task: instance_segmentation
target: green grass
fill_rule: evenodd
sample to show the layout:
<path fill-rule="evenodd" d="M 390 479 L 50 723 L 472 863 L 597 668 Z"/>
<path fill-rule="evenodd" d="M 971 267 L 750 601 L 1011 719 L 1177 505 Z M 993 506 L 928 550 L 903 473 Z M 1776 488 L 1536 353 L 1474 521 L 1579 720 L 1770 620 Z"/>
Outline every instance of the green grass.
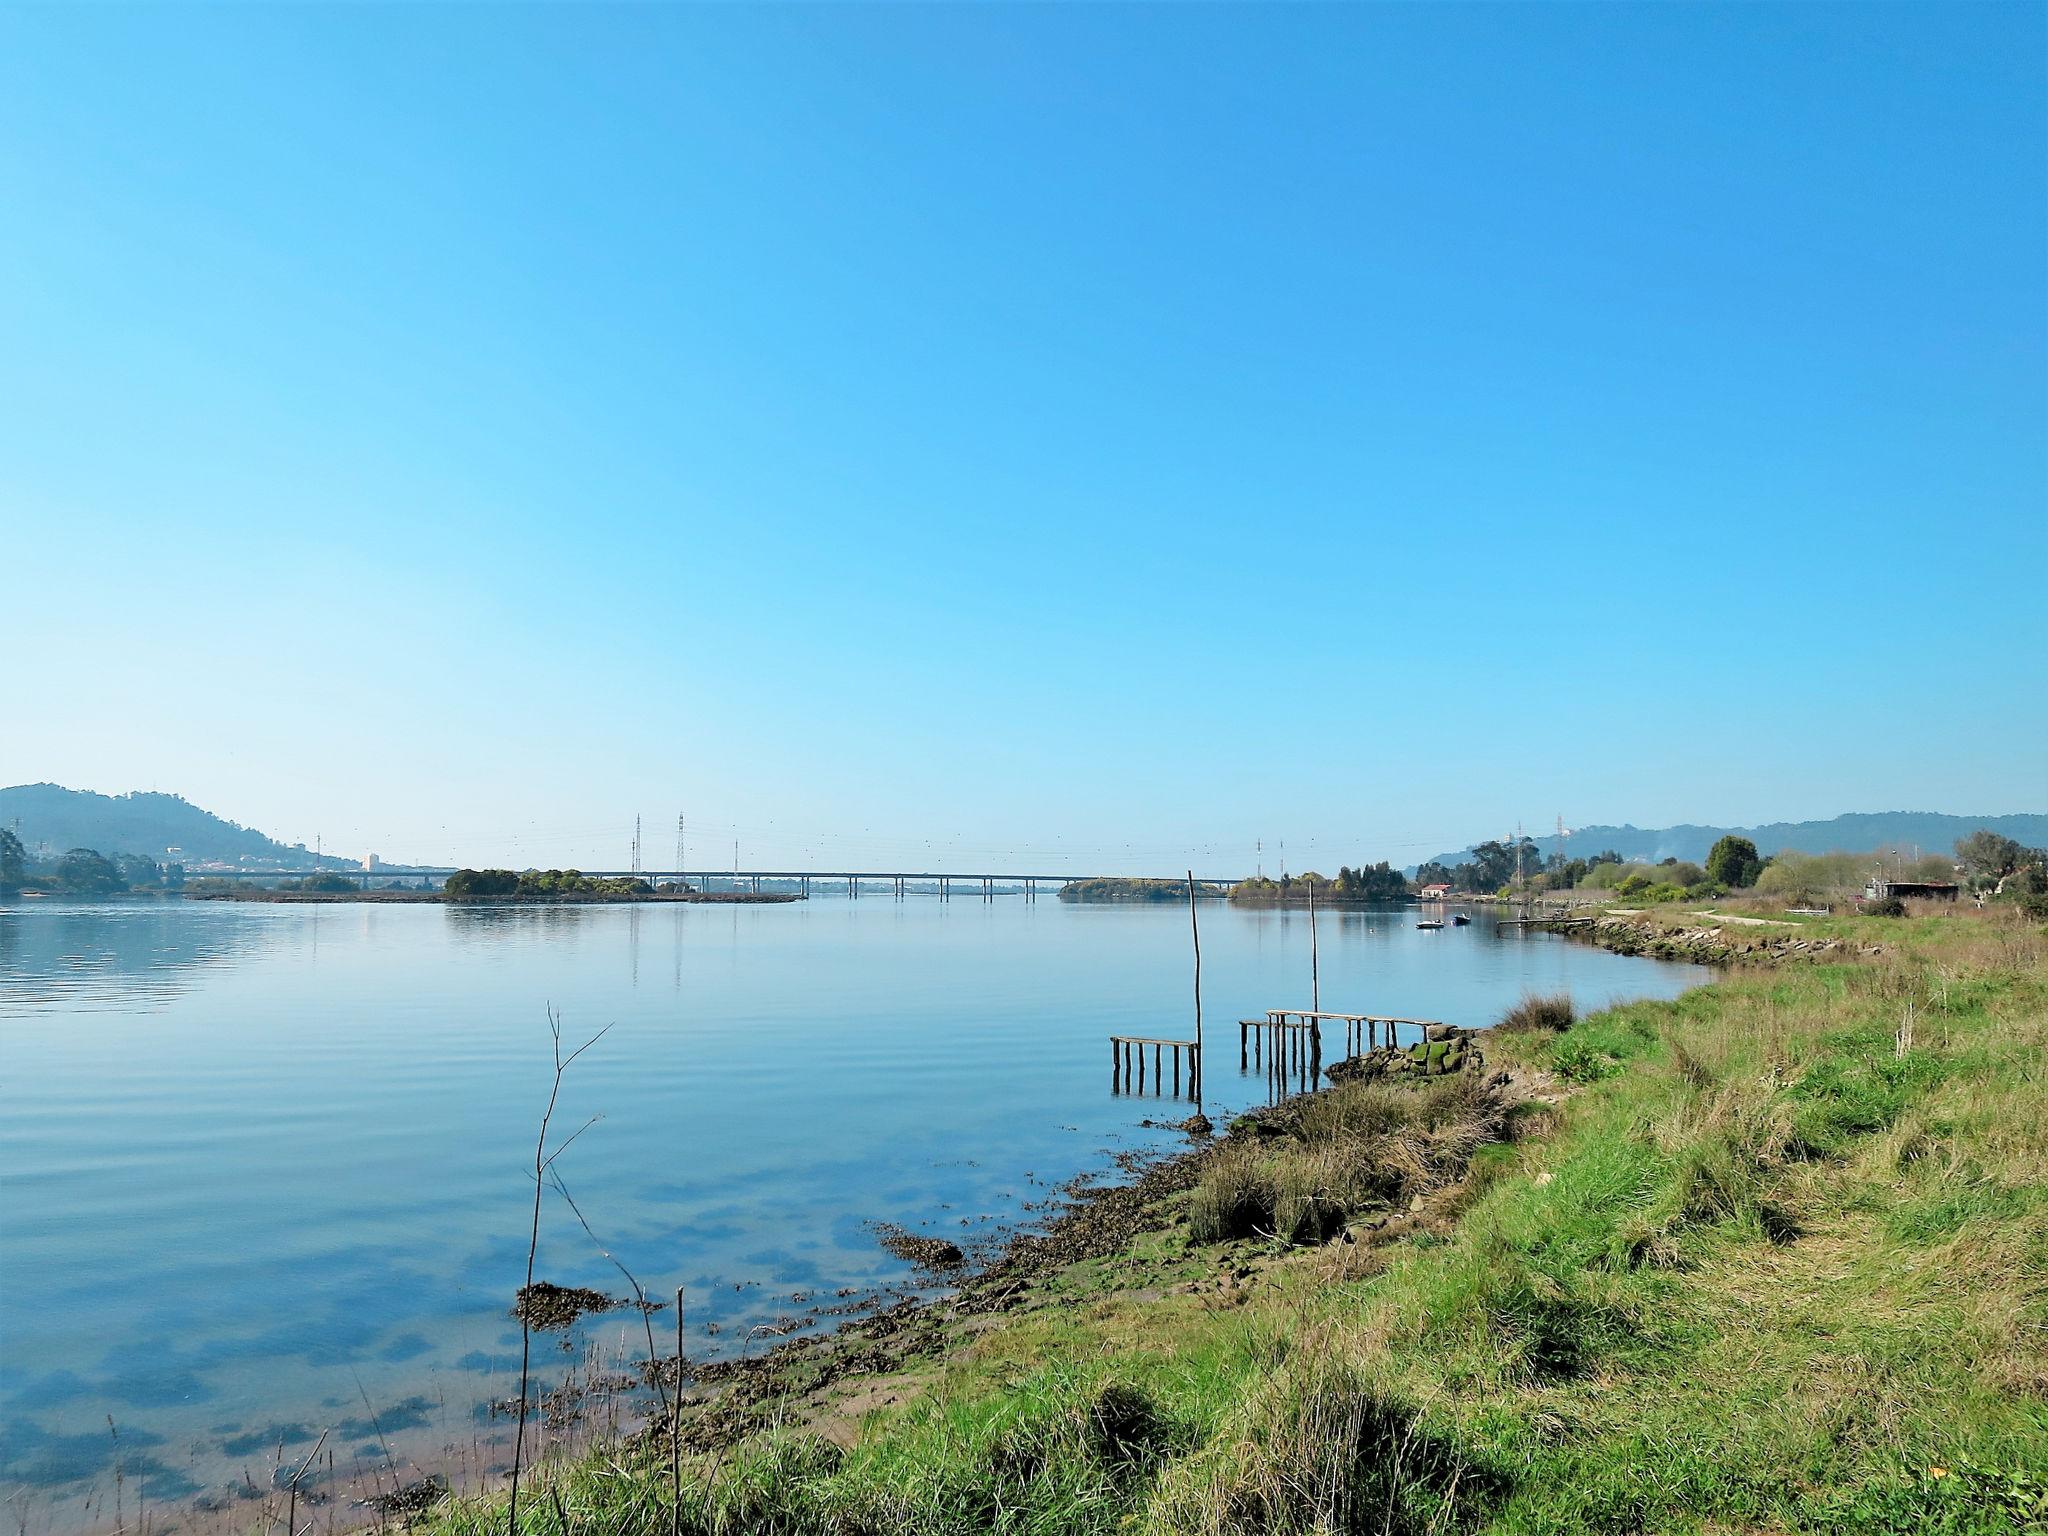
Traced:
<path fill-rule="evenodd" d="M 1275 1145 L 1248 1147 L 1185 1201 L 1190 1220 L 1047 1286 L 1038 1304 L 960 1342 L 910 1404 L 836 1426 L 846 1450 L 818 1437 L 833 1421 L 828 1402 L 788 1403 L 783 1427 L 718 1459 L 689 1463 L 680 1528 L 692 1532 L 1495 1532 L 2004 1532 L 2048 1527 L 2048 944 L 2008 913 L 1903 920 L 1824 919 L 1809 926 L 1887 948 L 1881 956 L 1738 975 L 1669 1003 L 1638 1004 L 1489 1042 L 1490 1055 L 1570 1090 L 1557 1108 L 1518 1115 L 1511 1142 L 1462 1152 L 1473 1173 L 1410 1238 L 1378 1245 L 1355 1222 L 1374 1205 L 1359 1147 L 1427 1136 L 1437 1109 L 1365 1095 L 1326 1095 Z M 552 1473 L 561 1496 L 522 1501 L 522 1525 L 533 1534 L 667 1532 L 672 1510 L 658 1450 L 622 1447 Z M 1242 1195 L 1298 1240 L 1350 1229 L 1357 1240 L 1291 1247 L 1218 1215 Z M 446 1535 L 504 1529 L 503 1500 L 462 1502 L 433 1517 Z M 1278 1222 L 1289 1198 L 1347 1189 L 1339 1221 Z"/>

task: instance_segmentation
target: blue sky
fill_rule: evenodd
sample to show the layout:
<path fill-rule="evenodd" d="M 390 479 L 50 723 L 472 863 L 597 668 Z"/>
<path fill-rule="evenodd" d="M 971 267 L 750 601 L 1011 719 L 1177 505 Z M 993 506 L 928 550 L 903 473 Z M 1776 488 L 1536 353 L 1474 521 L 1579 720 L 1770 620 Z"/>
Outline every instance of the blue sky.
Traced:
<path fill-rule="evenodd" d="M 0 10 L 0 503 L 10 636 L 0 780 L 168 790 L 284 837 L 425 860 L 620 863 L 636 811 L 665 858 L 676 813 L 749 861 L 1235 872 L 1282 838 L 1292 865 L 1420 856 L 1524 822 L 1749 822 L 1891 808 L 2048 809 L 2048 109 L 2043 5 L 1830 6 L 37 8 Z"/>

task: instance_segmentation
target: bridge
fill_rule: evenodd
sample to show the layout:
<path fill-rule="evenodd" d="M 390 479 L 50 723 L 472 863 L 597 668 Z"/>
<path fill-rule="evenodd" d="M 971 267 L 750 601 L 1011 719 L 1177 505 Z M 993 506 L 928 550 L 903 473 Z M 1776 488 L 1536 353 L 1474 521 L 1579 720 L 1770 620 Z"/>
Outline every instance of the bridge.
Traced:
<path fill-rule="evenodd" d="M 1003 886 L 1035 901 L 1041 884 L 1056 888 L 1082 880 L 1099 878 L 1144 879 L 1184 886 L 1186 876 L 1100 876 L 1007 872 L 976 873 L 852 870 L 731 869 L 666 871 L 581 869 L 577 872 L 592 878 L 642 879 L 654 885 L 676 881 L 701 890 L 748 890 L 759 894 L 763 881 L 795 882 L 801 895 L 809 897 L 814 882 L 826 887 L 844 885 L 847 897 L 857 899 L 878 886 L 897 899 L 912 895 L 932 895 L 948 901 L 957 888 L 991 901 Z M 262 880 L 300 878 L 316 874 L 339 875 L 360 881 L 366 886 L 375 879 L 444 881 L 453 869 L 367 870 L 324 868 L 253 871 L 195 871 L 188 877 Z M 1247 877 L 1196 877 L 1196 885 L 1227 891 Z"/>

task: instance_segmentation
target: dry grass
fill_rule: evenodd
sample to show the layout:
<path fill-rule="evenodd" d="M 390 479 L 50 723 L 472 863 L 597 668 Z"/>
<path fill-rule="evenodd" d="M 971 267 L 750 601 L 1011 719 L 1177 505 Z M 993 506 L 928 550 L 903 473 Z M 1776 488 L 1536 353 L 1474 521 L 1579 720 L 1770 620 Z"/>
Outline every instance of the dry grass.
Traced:
<path fill-rule="evenodd" d="M 1412 1086 L 1378 1083 L 1346 1083 L 1306 1100 L 1277 1120 L 1284 1132 L 1277 1136 L 1236 1135 L 1206 1170 L 1191 1199 L 1188 1216 L 1189 1237 L 1198 1244 L 1252 1236 L 1291 1245 L 1327 1241 L 1360 1211 L 1393 1206 L 1461 1177 L 1477 1147 L 1498 1137 L 1505 1122 L 1505 1105 L 1469 1074 L 1454 1074 Z"/>
<path fill-rule="evenodd" d="M 1574 1002 L 1569 993 L 1560 992 L 1551 994 L 1526 993 L 1493 1027 L 1496 1032 L 1511 1033 L 1549 1032 L 1558 1033 L 1570 1028 L 1577 1016 Z"/>

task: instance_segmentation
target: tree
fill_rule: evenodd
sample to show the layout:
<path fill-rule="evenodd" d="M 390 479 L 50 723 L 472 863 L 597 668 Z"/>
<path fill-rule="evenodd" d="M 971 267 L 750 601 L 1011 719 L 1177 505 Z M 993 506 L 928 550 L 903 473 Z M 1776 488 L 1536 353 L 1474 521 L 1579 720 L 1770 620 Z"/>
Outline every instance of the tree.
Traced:
<path fill-rule="evenodd" d="M 1341 867 L 1332 894 L 1339 900 L 1370 902 L 1399 900 L 1407 894 L 1408 881 L 1384 860 L 1376 865 L 1357 868 Z"/>
<path fill-rule="evenodd" d="M 18 837 L 12 829 L 0 828 L 0 893 L 12 893 L 20 888 L 26 869 L 26 850 Z"/>
<path fill-rule="evenodd" d="M 2016 841 L 1985 829 L 1980 829 L 1955 842 L 1955 855 L 1972 877 L 1986 883 L 1993 883 L 2013 873 L 2019 866 L 2024 849 Z"/>
<path fill-rule="evenodd" d="M 84 895 L 104 895 L 120 893 L 128 887 L 114 864 L 95 850 L 75 847 L 65 854 L 57 866 L 56 877 L 60 887 L 70 893 Z"/>
<path fill-rule="evenodd" d="M 1429 861 L 1419 866 L 1415 878 L 1416 885 L 1423 886 L 1434 884 L 1454 885 L 1453 871 L 1439 862 Z"/>
<path fill-rule="evenodd" d="M 449 876 L 444 887 L 445 894 L 452 899 L 509 895 L 513 894 L 519 889 L 520 877 L 512 871 L 499 869 L 485 870 L 460 869 Z"/>
<path fill-rule="evenodd" d="M 1511 841 L 1489 841 L 1472 848 L 1471 873 L 1468 888 L 1478 890 L 1491 890 L 1508 885 L 1514 880 L 1518 865 L 1518 847 L 1520 855 L 1520 866 L 1524 873 L 1533 873 L 1542 867 L 1543 858 L 1534 841 L 1525 837 L 1518 843 Z"/>
<path fill-rule="evenodd" d="M 1753 886 L 1762 870 L 1762 861 L 1753 842 L 1748 839 L 1730 834 L 1723 836 L 1714 844 L 1707 857 L 1705 871 L 1707 878 L 1717 884 L 1732 888 Z"/>

